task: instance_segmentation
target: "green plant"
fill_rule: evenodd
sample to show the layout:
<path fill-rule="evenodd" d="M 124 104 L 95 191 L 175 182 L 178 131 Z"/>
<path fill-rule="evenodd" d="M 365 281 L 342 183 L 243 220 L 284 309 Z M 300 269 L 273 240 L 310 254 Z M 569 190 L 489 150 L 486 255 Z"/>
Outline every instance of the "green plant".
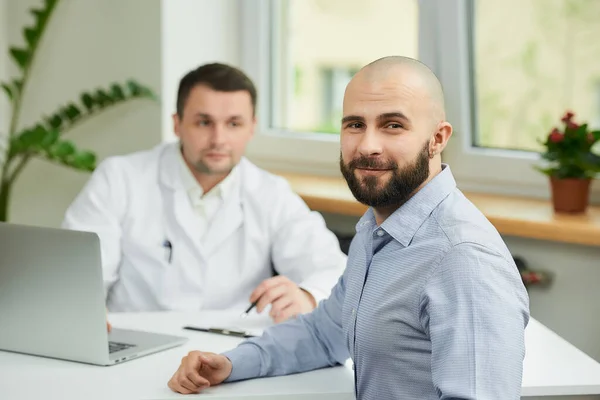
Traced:
<path fill-rule="evenodd" d="M 570 178 L 579 179 L 595 178 L 600 170 L 600 155 L 596 150 L 600 142 L 600 130 L 590 130 L 587 123 L 579 124 L 574 121 L 574 113 L 569 111 L 565 113 L 561 120 L 564 126 L 563 130 L 557 127 L 553 128 L 544 141 L 540 141 L 546 150 L 541 153 L 542 159 L 546 161 L 549 165 L 542 167 L 536 165 L 536 169 L 548 175 L 560 179 L 566 179 Z"/>
<path fill-rule="evenodd" d="M 26 44 L 23 48 L 11 47 L 9 51 L 12 59 L 19 69 L 20 75 L 7 82 L 0 83 L 3 90 L 8 97 L 12 109 L 8 133 L 4 138 L 4 143 L 0 143 L 0 221 L 7 221 L 11 188 L 22 170 L 33 157 L 39 158 L 81 171 L 94 171 L 96 164 L 96 155 L 92 151 L 80 150 L 70 141 L 64 139 L 63 135 L 89 118 L 113 106 L 134 99 L 143 98 L 157 100 L 156 95 L 147 87 L 132 79 L 124 83 L 112 83 L 106 88 L 99 88 L 81 93 L 78 101 L 68 102 L 49 115 L 42 116 L 39 122 L 23 129 L 18 129 L 18 121 L 25 90 L 37 50 L 50 19 L 60 0 L 45 0 L 41 8 L 30 10 L 35 19 L 33 26 L 24 27 L 23 32 Z"/>

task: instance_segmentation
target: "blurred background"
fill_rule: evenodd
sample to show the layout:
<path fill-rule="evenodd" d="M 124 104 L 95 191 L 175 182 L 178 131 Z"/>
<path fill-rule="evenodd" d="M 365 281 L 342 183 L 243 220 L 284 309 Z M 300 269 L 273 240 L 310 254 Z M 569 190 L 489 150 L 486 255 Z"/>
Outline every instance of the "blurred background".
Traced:
<path fill-rule="evenodd" d="M 248 151 L 248 158 L 271 170 L 338 176 L 339 125 L 344 87 L 360 67 L 385 55 L 403 55 L 421 59 L 437 73 L 445 88 L 448 116 L 456 131 L 444 155 L 463 190 L 549 200 L 548 178 L 534 169 L 544 140 L 566 110 L 574 110 L 578 121 L 600 126 L 600 1 L 594 0 L 310 0 L 60 0 L 38 46 L 18 112 L 18 127 L 26 127 L 80 96 L 81 92 L 133 79 L 156 93 L 158 102 L 140 98 L 115 106 L 76 126 L 68 134 L 68 140 L 79 149 L 91 150 L 99 161 L 108 156 L 142 150 L 174 138 L 171 127 L 178 81 L 188 70 L 215 60 L 240 67 L 252 77 L 259 89 L 259 132 Z M 523 257 L 531 267 L 548 271 L 555 277 L 550 287 L 530 287 L 532 316 L 584 351 L 600 361 L 600 251 L 598 247 L 508 236 L 504 237 L 514 255 Z M 58 226 L 68 205 L 89 178 L 89 173 L 38 157 L 30 160 L 13 186 L 9 213 L 11 222 Z M 0 81 L 8 81 L 20 72 L 8 48 L 26 45 L 23 29 L 34 21 L 28 10 L 43 4 L 44 0 L 0 0 Z M 358 218 L 324 212 L 327 224 L 342 237 L 351 236 Z M 0 97 L 0 132 L 5 139 L 15 112 L 7 96 Z M 594 206 L 600 199 L 598 188 L 594 183 L 590 198 Z"/>

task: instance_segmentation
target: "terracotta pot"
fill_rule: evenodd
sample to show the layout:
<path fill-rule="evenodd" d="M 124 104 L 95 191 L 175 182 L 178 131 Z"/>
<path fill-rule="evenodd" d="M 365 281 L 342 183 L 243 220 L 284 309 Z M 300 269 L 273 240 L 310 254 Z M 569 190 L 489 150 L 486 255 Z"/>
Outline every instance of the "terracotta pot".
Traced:
<path fill-rule="evenodd" d="M 565 213 L 581 213 L 586 211 L 589 201 L 589 190 L 591 179 L 579 179 L 575 178 L 561 179 L 550 177 L 553 206 L 555 211 Z"/>

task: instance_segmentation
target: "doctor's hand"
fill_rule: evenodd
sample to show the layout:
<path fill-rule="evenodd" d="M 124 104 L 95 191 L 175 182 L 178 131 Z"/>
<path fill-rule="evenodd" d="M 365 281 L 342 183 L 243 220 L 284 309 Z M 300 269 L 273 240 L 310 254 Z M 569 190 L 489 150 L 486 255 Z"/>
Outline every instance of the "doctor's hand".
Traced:
<path fill-rule="evenodd" d="M 269 314 L 276 324 L 295 317 L 296 315 L 311 312 L 316 306 L 316 301 L 312 295 L 299 287 L 287 277 L 279 275 L 265 280 L 253 291 L 250 297 L 250 302 L 252 303 L 258 300 L 256 307 L 258 313 L 260 313 L 271 303 L 271 309 Z"/>
<path fill-rule="evenodd" d="M 220 384 L 231 374 L 232 368 L 231 361 L 225 356 L 213 353 L 196 351 L 193 351 L 183 358 L 180 366 L 168 383 L 168 387 L 175 392 L 186 394 L 198 393 L 206 388 Z"/>

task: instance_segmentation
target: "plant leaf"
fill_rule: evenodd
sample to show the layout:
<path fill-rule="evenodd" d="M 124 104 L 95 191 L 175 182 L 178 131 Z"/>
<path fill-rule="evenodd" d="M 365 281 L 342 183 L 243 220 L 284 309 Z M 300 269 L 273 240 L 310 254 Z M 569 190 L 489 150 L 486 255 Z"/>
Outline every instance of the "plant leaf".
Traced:
<path fill-rule="evenodd" d="M 151 89 L 144 85 L 143 85 L 132 79 L 127 82 L 127 86 L 129 90 L 132 97 L 144 97 L 152 99 L 156 99 L 157 98 Z"/>
<path fill-rule="evenodd" d="M 61 126 L 63 121 L 61 116 L 58 114 L 54 114 L 49 117 L 45 118 L 48 124 L 51 128 L 56 130 L 60 129 Z"/>
<path fill-rule="evenodd" d="M 55 8 L 59 0 L 46 0 L 42 9 L 37 8 L 29 10 L 33 15 L 35 20 L 34 25 L 23 28 L 23 33 L 27 46 L 25 49 L 19 48 L 11 48 L 10 51 L 13 58 L 23 72 L 27 71 L 30 67 L 37 47 L 44 32 L 51 15 Z"/>
<path fill-rule="evenodd" d="M 95 96 L 96 104 L 101 108 L 102 108 L 113 103 L 113 99 L 109 96 L 107 92 L 102 89 L 98 89 Z"/>
<path fill-rule="evenodd" d="M 70 102 L 67 106 L 62 108 L 61 112 L 62 116 L 69 120 L 72 124 L 73 123 L 78 119 L 80 118 L 82 114 L 80 109 L 74 104 Z"/>
<path fill-rule="evenodd" d="M 12 81 L 13 87 L 14 87 L 18 90 L 19 94 L 22 90 L 23 88 L 23 81 L 19 79 L 15 79 Z"/>
<path fill-rule="evenodd" d="M 125 95 L 123 89 L 117 84 L 113 84 L 111 87 L 111 92 L 110 90 L 111 95 L 114 100 L 119 101 L 125 100 Z"/>
<path fill-rule="evenodd" d="M 80 170 L 93 171 L 96 166 L 96 155 L 89 151 L 77 151 L 71 158 L 68 162 L 70 166 Z"/>
<path fill-rule="evenodd" d="M 96 155 L 90 151 L 84 151 L 78 150 L 72 142 L 68 141 L 57 141 L 44 155 L 50 160 L 59 162 L 61 164 L 78 170 L 89 171 L 93 171 L 96 167 Z"/>
<path fill-rule="evenodd" d="M 34 29 L 30 28 L 24 28 L 24 36 L 26 40 L 26 41 L 30 48 L 34 47 L 37 43 L 37 41 L 39 37 Z"/>
<path fill-rule="evenodd" d="M 43 123 L 39 123 L 33 127 L 22 131 L 11 138 L 9 153 L 11 157 L 20 154 L 32 154 L 44 157 L 70 167 L 81 170 L 92 171 L 96 165 L 96 155 L 89 151 L 78 151 L 72 142 L 59 139 L 60 135 L 77 123 L 98 113 L 112 106 L 137 98 L 157 98 L 155 94 L 148 88 L 133 81 L 130 81 L 124 85 L 114 82 L 108 89 L 97 89 L 93 92 L 83 92 L 80 96 L 82 104 L 68 103 L 57 111 L 43 119 Z"/>
<path fill-rule="evenodd" d="M 52 128 L 59 129 L 63 132 L 71 127 L 75 122 L 87 118 L 112 106 L 131 100 L 138 98 L 145 98 L 156 99 L 157 97 L 149 88 L 134 81 L 130 81 L 126 84 L 112 83 L 108 89 L 99 88 L 92 91 L 87 91 L 80 94 L 80 104 L 70 103 L 53 114 L 50 118 L 46 120 Z M 53 119 L 56 114 L 62 118 L 61 125 L 58 125 L 58 119 Z M 130 90 L 133 86 L 133 91 Z"/>
<path fill-rule="evenodd" d="M 24 70 L 26 69 L 31 58 L 30 56 L 30 52 L 27 50 L 11 47 L 10 50 L 10 54 L 12 55 L 13 59 L 17 65 L 22 69 L 20 70 Z"/>
<path fill-rule="evenodd" d="M 7 95 L 10 101 L 12 101 L 14 98 L 13 89 L 8 84 L 4 83 L 0 84 L 4 91 Z"/>
<path fill-rule="evenodd" d="M 87 112 L 89 112 L 93 109 L 95 102 L 95 101 L 91 94 L 84 92 L 80 97 L 83 104 L 86 109 Z"/>
<path fill-rule="evenodd" d="M 59 137 L 59 131 L 54 129 L 50 129 L 52 130 L 45 130 L 44 135 L 42 139 L 39 144 L 40 149 L 47 149 L 49 148 L 56 143 Z"/>
<path fill-rule="evenodd" d="M 69 156 L 73 155 L 76 151 L 76 149 L 73 143 L 69 141 L 58 141 L 52 146 L 48 149 L 48 153 L 52 158 L 56 158 L 62 161 L 66 160 Z"/>
<path fill-rule="evenodd" d="M 11 102 L 14 101 L 17 96 L 21 93 L 22 87 L 22 82 L 21 80 L 13 79 L 11 82 L 7 83 L 3 83 L 0 85 L 3 89 L 9 98 Z"/>
<path fill-rule="evenodd" d="M 39 124 L 31 128 L 24 130 L 11 138 L 10 150 L 9 152 L 11 156 L 23 153 L 37 152 L 49 149 L 57 140 L 59 136 L 59 131 L 55 129 L 48 129 L 42 125 Z"/>
<path fill-rule="evenodd" d="M 26 149 L 33 149 L 39 147 L 44 138 L 45 130 L 42 126 L 38 125 L 33 128 L 25 131 L 20 135 L 20 140 Z"/>

